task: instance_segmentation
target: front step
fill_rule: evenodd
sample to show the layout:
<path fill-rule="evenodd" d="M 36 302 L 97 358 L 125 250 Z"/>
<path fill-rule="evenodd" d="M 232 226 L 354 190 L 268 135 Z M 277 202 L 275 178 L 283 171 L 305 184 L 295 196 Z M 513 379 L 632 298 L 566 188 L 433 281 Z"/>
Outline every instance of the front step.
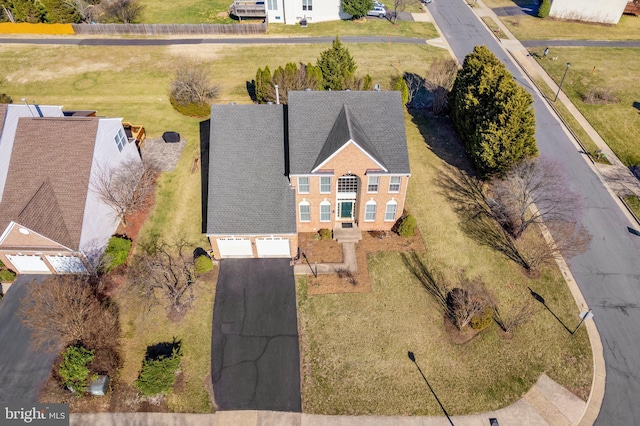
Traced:
<path fill-rule="evenodd" d="M 362 238 L 362 233 L 354 224 L 352 228 L 344 228 L 341 226 L 335 227 L 333 231 L 333 239 L 340 243 L 355 243 L 359 242 Z"/>

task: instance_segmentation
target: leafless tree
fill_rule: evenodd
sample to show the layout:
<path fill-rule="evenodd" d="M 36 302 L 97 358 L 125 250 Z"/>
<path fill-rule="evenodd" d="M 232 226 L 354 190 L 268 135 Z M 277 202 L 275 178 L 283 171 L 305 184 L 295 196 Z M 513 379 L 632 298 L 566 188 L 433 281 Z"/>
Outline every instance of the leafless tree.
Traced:
<path fill-rule="evenodd" d="M 458 63 L 453 59 L 444 59 L 440 58 L 432 62 L 425 77 L 425 87 L 432 92 L 433 98 L 433 112 L 437 114 L 443 110 L 446 105 L 448 94 L 453 87 L 459 68 Z"/>
<path fill-rule="evenodd" d="M 100 167 L 91 182 L 90 189 L 99 199 L 109 206 L 122 221 L 125 227 L 127 216 L 146 207 L 150 196 L 155 188 L 155 184 L 159 171 L 158 166 L 152 162 L 145 162 L 141 165 L 139 161 L 131 159 L 116 167 L 107 165 Z"/>
<path fill-rule="evenodd" d="M 104 13 L 109 19 L 115 19 L 125 24 L 132 23 L 138 19 L 143 11 L 144 7 L 138 0 L 105 0 L 105 3 L 100 5 L 103 7 Z"/>
<path fill-rule="evenodd" d="M 576 222 L 560 221 L 539 225 L 545 228 L 550 232 L 547 236 L 540 235 L 539 228 L 535 227 L 528 230 L 520 239 L 515 242 L 515 245 L 525 268 L 532 273 L 536 273 L 542 265 L 552 262 L 559 256 L 569 258 L 587 250 L 591 240 L 591 236 L 585 228 Z M 548 239 L 549 235 L 553 238 Z"/>
<path fill-rule="evenodd" d="M 482 314 L 487 307 L 491 305 L 489 296 L 482 282 L 478 279 L 468 280 L 464 275 L 463 270 L 458 273 L 458 282 L 447 295 L 446 300 L 449 316 L 453 324 L 460 330 L 468 326 L 471 321 L 474 317 Z"/>
<path fill-rule="evenodd" d="M 171 84 L 170 93 L 171 98 L 181 105 L 199 104 L 208 104 L 219 95 L 219 87 L 212 84 L 210 80 L 209 71 L 204 65 L 198 63 L 194 60 L 185 60 L 177 68 L 174 80 Z"/>
<path fill-rule="evenodd" d="M 176 237 L 170 244 L 157 235 L 153 235 L 146 240 L 139 243 L 140 253 L 134 256 L 128 271 L 130 285 L 140 293 L 145 301 L 150 303 L 155 302 L 158 294 L 162 295 L 169 303 L 170 312 L 183 313 L 193 300 L 192 288 L 196 283 L 197 277 L 190 243 L 183 237 Z"/>
<path fill-rule="evenodd" d="M 77 343 L 81 343 L 89 349 L 98 349 L 117 341 L 119 334 L 119 329 L 117 313 L 105 300 L 101 302 L 98 296 L 96 283 L 92 281 L 94 277 L 71 275 L 53 275 L 42 283 L 32 282 L 18 312 L 23 324 L 30 329 L 34 346 L 42 350 L 55 351 L 61 346 Z"/>
<path fill-rule="evenodd" d="M 548 224 L 555 222 L 573 222 L 581 210 L 582 204 L 581 197 L 567 186 L 566 181 L 558 165 L 551 160 L 542 159 L 528 159 L 514 166 L 502 179 L 494 178 L 491 183 L 490 195 L 486 200 L 497 222 L 514 238 L 518 239 L 531 224 L 544 222 Z"/>
<path fill-rule="evenodd" d="M 497 307 L 494 310 L 493 318 L 504 333 L 512 333 L 519 327 L 530 321 L 537 312 L 538 308 L 532 303 L 530 298 L 526 298 L 522 304 L 518 306 L 512 305 L 505 317 L 499 311 Z"/>
<path fill-rule="evenodd" d="M 393 0 L 393 7 L 394 11 L 393 16 L 393 23 L 396 24 L 397 22 L 398 13 L 403 11 L 406 3 L 407 3 L 407 0 Z"/>

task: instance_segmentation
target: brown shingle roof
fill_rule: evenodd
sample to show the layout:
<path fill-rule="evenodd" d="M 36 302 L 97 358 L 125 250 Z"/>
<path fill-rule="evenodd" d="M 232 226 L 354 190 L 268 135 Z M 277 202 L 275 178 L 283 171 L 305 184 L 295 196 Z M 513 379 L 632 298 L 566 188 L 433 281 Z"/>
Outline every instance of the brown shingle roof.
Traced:
<path fill-rule="evenodd" d="M 0 229 L 4 230 L 12 220 L 76 251 L 79 246 L 90 173 L 99 118 L 66 118 L 20 118 L 18 124 L 3 197 L 0 203 Z"/>

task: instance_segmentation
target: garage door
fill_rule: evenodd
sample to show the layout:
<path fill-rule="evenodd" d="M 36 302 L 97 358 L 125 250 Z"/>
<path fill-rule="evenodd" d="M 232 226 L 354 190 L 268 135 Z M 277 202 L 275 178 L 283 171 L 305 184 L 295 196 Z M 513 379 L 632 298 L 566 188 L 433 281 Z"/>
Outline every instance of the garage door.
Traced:
<path fill-rule="evenodd" d="M 50 269 L 40 256 L 36 255 L 7 255 L 7 257 L 17 270 L 17 272 L 24 273 L 51 273 Z"/>
<path fill-rule="evenodd" d="M 258 257 L 283 257 L 287 258 L 291 257 L 289 240 L 288 238 L 270 237 L 265 238 L 256 238 L 256 244 Z"/>
<path fill-rule="evenodd" d="M 230 238 L 226 239 L 217 239 L 218 248 L 220 252 L 219 254 L 221 258 L 230 257 L 253 257 L 253 253 L 251 243 L 249 239 L 241 238 Z"/>
<path fill-rule="evenodd" d="M 47 261 L 53 266 L 54 270 L 58 273 L 85 274 L 88 272 L 85 266 L 79 258 L 74 256 L 46 256 Z"/>

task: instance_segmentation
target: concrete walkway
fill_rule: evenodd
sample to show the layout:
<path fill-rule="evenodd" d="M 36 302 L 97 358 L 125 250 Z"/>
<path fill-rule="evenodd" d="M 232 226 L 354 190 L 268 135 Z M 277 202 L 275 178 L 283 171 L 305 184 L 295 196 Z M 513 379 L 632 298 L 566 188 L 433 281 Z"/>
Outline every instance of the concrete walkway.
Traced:
<path fill-rule="evenodd" d="M 332 274 L 342 270 L 346 270 L 352 273 L 357 273 L 357 266 L 355 250 L 355 243 L 342 243 L 343 259 L 343 263 L 327 263 L 319 264 L 313 263 L 309 266 L 302 258 L 303 263 L 294 265 L 294 274 L 299 275 L 306 275 L 315 273 L 316 275 L 323 274 Z"/>
<path fill-rule="evenodd" d="M 70 425 L 109 426 L 113 425 L 124 426 L 132 425 L 177 426 L 225 425 L 240 426 L 275 425 L 282 426 L 330 426 L 351 425 L 390 426 L 440 426 L 451 425 L 445 417 L 353 416 L 328 416 L 299 413 L 248 410 L 246 411 L 221 411 L 214 414 L 139 413 L 71 414 Z M 452 420 L 456 426 L 489 426 L 491 419 L 495 419 L 502 425 L 535 426 L 556 426 L 577 424 L 582 416 L 586 403 L 550 379 L 546 375 L 542 375 L 534 387 L 520 400 L 506 408 L 486 413 L 464 416 L 452 416 Z"/>

